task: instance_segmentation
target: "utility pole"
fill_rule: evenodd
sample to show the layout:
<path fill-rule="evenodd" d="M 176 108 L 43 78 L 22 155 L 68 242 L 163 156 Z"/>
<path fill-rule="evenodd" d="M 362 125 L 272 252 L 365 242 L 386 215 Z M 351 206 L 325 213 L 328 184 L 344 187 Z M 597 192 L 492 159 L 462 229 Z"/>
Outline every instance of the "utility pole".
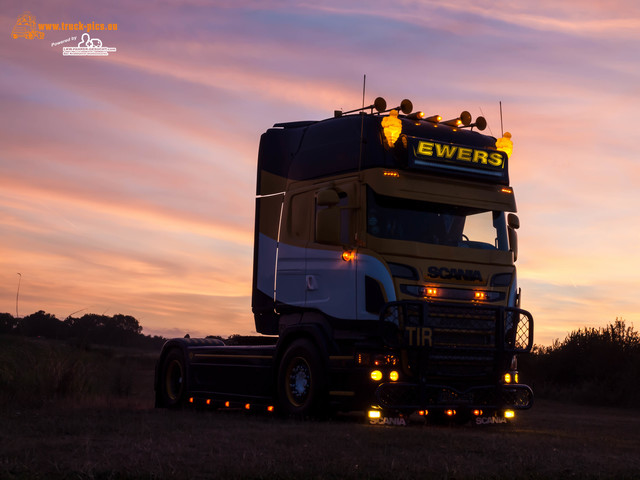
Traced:
<path fill-rule="evenodd" d="M 17 289 L 16 300 L 16 319 L 19 318 L 19 312 L 18 308 L 19 302 L 19 295 L 21 279 L 21 273 L 18 272 L 17 274 L 19 277 L 18 285 Z"/>

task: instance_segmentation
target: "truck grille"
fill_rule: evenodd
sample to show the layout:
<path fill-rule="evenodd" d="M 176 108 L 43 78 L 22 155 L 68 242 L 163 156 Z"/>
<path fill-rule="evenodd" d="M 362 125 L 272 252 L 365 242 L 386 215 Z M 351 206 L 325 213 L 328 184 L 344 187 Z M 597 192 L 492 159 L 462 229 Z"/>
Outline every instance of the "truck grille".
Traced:
<path fill-rule="evenodd" d="M 403 350 L 403 366 L 406 373 L 416 377 L 421 384 L 443 383 L 455 387 L 493 383 L 513 353 L 531 349 L 532 321 L 530 314 L 518 309 L 472 305 L 438 304 L 404 301 L 387 304 L 381 315 L 381 334 L 387 345 Z"/>

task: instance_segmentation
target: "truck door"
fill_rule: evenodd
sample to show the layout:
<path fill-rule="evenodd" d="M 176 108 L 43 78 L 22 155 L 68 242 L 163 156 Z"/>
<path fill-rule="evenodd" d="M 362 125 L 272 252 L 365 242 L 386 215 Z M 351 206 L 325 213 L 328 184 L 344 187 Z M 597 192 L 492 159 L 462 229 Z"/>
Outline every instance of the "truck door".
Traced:
<path fill-rule="evenodd" d="M 312 215 L 310 213 L 313 206 L 313 192 L 306 191 L 291 191 L 285 197 L 282 212 L 277 251 L 277 262 L 275 287 L 277 303 L 281 306 L 304 307 L 306 292 L 306 267 L 307 248 L 312 229 L 311 224 Z"/>
<path fill-rule="evenodd" d="M 349 255 L 355 252 L 355 225 L 357 197 L 357 184 L 353 181 L 321 186 L 315 190 L 313 232 L 306 254 L 307 270 L 305 280 L 306 298 L 305 307 L 315 309 L 335 318 L 356 319 L 356 269 L 357 255 Z"/>

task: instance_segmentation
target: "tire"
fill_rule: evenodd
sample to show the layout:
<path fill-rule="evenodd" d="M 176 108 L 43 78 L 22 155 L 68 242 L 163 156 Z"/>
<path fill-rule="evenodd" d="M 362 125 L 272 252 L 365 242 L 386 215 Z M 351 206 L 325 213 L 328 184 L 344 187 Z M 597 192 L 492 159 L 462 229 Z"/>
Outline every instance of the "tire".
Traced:
<path fill-rule="evenodd" d="M 326 372 L 317 349 L 310 340 L 302 339 L 293 342 L 288 348 L 283 356 L 278 369 L 277 389 L 279 410 L 285 415 L 296 418 L 315 417 L 327 414 L 327 399 Z"/>
<path fill-rule="evenodd" d="M 160 372 L 158 391 L 158 406 L 168 408 L 180 408 L 185 404 L 187 387 L 186 384 L 186 375 L 187 371 L 183 353 L 178 349 L 171 349 L 163 360 Z"/>

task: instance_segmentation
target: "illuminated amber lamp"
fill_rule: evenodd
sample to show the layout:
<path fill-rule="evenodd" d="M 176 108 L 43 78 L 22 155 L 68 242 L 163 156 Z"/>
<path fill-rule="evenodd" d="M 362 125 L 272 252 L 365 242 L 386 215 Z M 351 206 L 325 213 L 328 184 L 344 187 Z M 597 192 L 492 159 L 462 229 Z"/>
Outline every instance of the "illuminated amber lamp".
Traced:
<path fill-rule="evenodd" d="M 379 370 L 373 370 L 370 374 L 371 379 L 375 381 L 379 381 L 382 380 L 383 376 L 382 372 Z"/>
<path fill-rule="evenodd" d="M 510 157 L 513 151 L 513 143 L 511 139 L 512 136 L 510 132 L 505 132 L 503 136 L 496 140 L 496 149 L 505 152 L 507 155 L 507 157 Z"/>
<path fill-rule="evenodd" d="M 368 413 L 368 417 L 371 419 L 379 419 L 381 416 L 381 412 L 378 410 L 369 410 Z"/>
<path fill-rule="evenodd" d="M 512 410 L 506 410 L 504 413 L 504 417 L 508 419 L 512 419 L 515 418 L 515 412 Z"/>
<path fill-rule="evenodd" d="M 402 123 L 398 116 L 398 111 L 394 109 L 389 112 L 389 116 L 382 119 L 381 125 L 382 125 L 385 138 L 389 147 L 393 148 L 402 131 Z"/>
<path fill-rule="evenodd" d="M 421 288 L 422 296 L 425 297 L 433 297 L 438 296 L 438 289 L 434 287 L 423 287 Z"/>
<path fill-rule="evenodd" d="M 432 116 L 427 117 L 423 120 L 436 124 L 442 121 L 442 117 L 439 115 L 434 115 Z"/>
<path fill-rule="evenodd" d="M 356 254 L 355 250 L 347 250 L 342 253 L 342 259 L 345 261 L 349 262 L 354 260 L 356 256 Z"/>
<path fill-rule="evenodd" d="M 477 292 L 474 292 L 474 299 L 477 301 L 483 301 L 487 300 L 487 296 L 486 292 L 479 291 L 475 291 Z"/>

